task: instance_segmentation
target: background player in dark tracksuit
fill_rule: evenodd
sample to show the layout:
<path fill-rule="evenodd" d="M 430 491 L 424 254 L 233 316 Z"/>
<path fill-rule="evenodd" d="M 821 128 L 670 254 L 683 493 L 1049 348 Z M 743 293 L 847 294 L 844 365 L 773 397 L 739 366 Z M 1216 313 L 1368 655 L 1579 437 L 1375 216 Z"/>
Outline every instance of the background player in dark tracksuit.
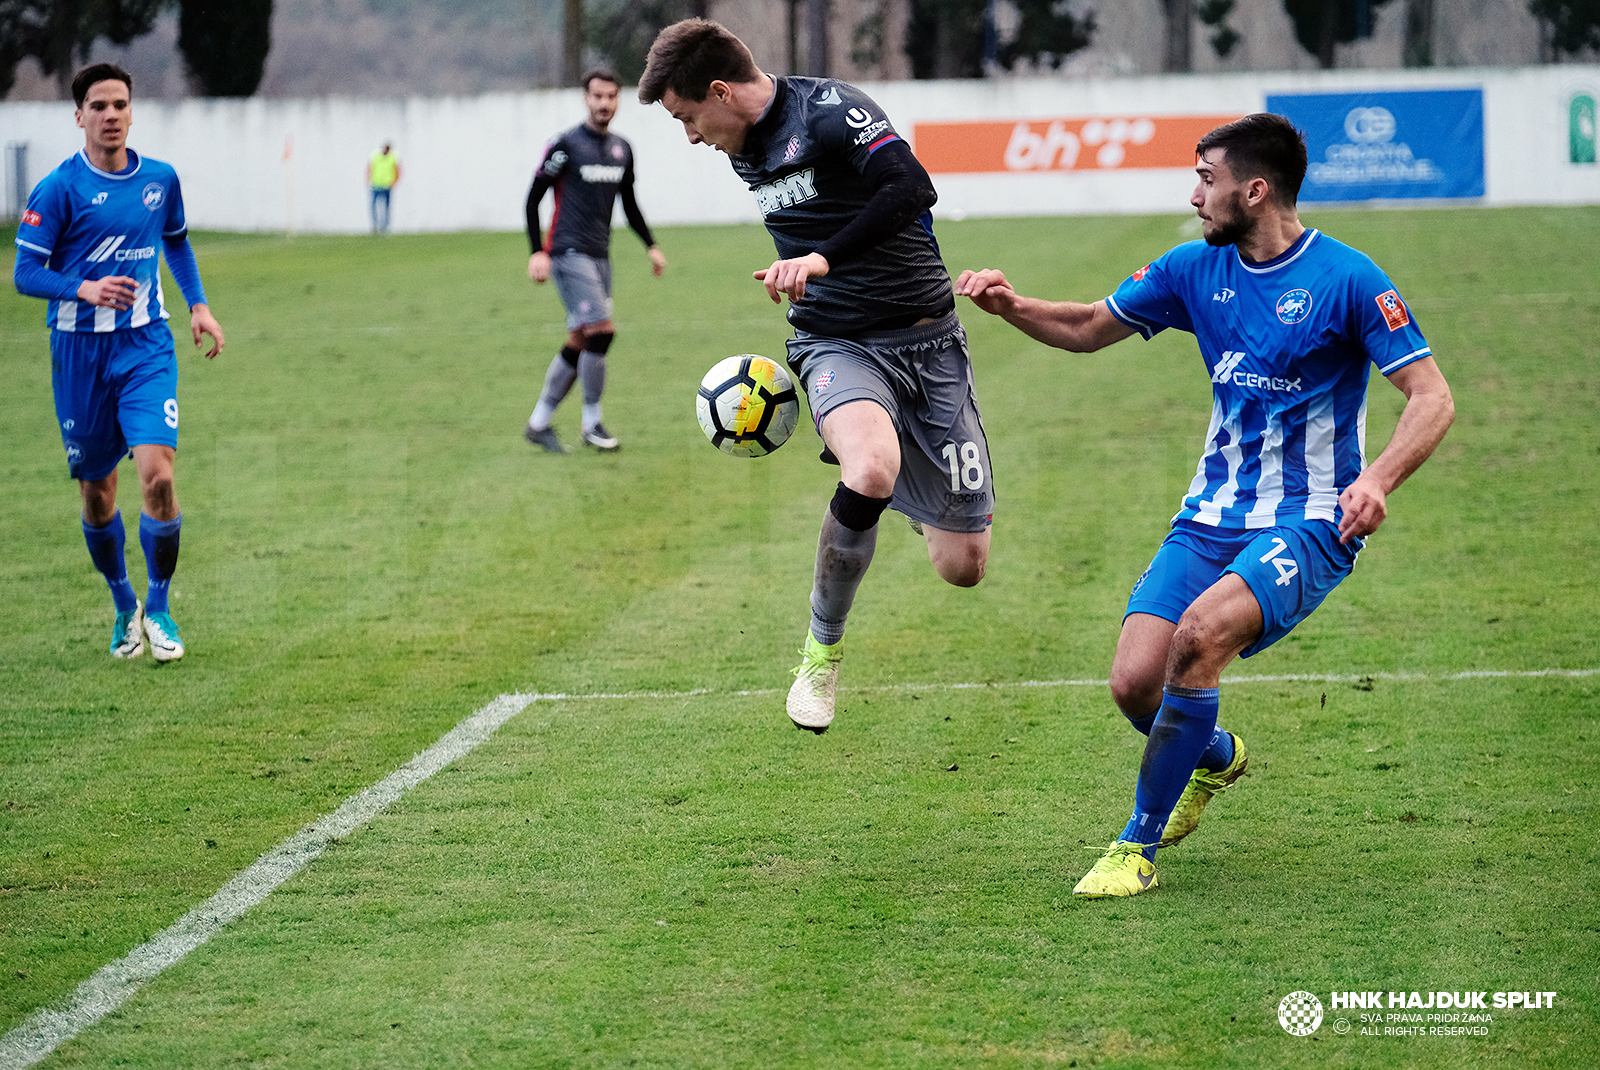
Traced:
<path fill-rule="evenodd" d="M 721 150 L 755 195 L 780 259 L 754 274 L 775 303 L 787 295 L 794 334 L 787 356 L 806 390 L 814 421 L 842 477 L 823 520 L 811 593 L 812 619 L 786 709 L 796 726 L 821 733 L 833 719 L 845 619 L 874 551 L 879 517 L 891 505 L 908 516 L 925 536 L 931 561 L 942 578 L 964 588 L 979 583 L 986 569 L 994 500 L 987 447 L 977 409 L 964 333 L 955 315 L 952 285 L 932 235 L 930 209 L 937 195 L 925 171 L 874 100 L 852 86 L 831 79 L 775 78 L 760 72 L 745 44 L 716 22 L 691 18 L 664 29 L 653 44 L 638 96 L 645 103 L 660 101 L 683 125 L 690 141 Z"/>
<path fill-rule="evenodd" d="M 577 379 L 583 383 L 582 441 L 600 450 L 615 450 L 619 443 L 603 428 L 601 405 L 606 369 L 606 355 L 613 338 L 609 250 L 613 208 L 619 193 L 629 225 L 645 242 L 655 275 L 662 275 L 666 262 L 639 209 L 633 191 L 634 173 L 632 148 L 626 140 L 608 131 L 618 105 L 619 81 L 613 73 L 596 70 L 583 76 L 584 100 L 589 119 L 556 137 L 546 148 L 526 202 L 526 224 L 532 252 L 527 271 L 536 284 L 554 277 L 567 312 L 568 341 L 548 368 L 540 399 L 525 430 L 525 438 L 553 453 L 567 452 L 550 426 L 555 410 Z M 538 207 L 546 191 L 554 189 L 554 208 L 548 241 L 542 241 Z"/>
<path fill-rule="evenodd" d="M 48 299 L 54 402 L 71 475 L 80 483 L 83 534 L 93 562 L 109 585 L 116 610 L 110 654 L 121 659 L 139 656 L 146 641 L 156 661 L 181 659 L 185 649 L 168 608 L 169 585 L 177 563 L 182 519 L 173 482 L 180 411 L 176 397 L 177 363 L 159 278 L 163 256 L 190 306 L 190 331 L 197 348 L 206 334 L 213 340 L 206 357 L 215 357 L 225 345 L 222 330 L 210 311 L 187 232 L 180 182 L 172 166 L 137 154 L 126 145 L 131 121 L 132 77 L 124 70 L 105 62 L 82 69 L 73 80 L 76 124 L 85 131 L 85 147 L 53 171 L 32 192 L 16 234 L 15 286 L 21 294 Z M 135 462 L 143 501 L 139 531 L 150 583 L 142 606 L 129 583 L 124 556 L 124 528 L 116 502 L 118 464 L 130 452 Z"/>

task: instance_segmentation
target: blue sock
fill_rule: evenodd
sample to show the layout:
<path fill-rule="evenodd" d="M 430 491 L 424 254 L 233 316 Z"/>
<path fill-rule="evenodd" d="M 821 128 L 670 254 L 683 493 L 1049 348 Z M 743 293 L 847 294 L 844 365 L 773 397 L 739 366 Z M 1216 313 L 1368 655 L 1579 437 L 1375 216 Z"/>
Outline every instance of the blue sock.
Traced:
<path fill-rule="evenodd" d="M 181 514 L 169 521 L 159 521 L 141 512 L 140 521 L 140 539 L 146 560 L 149 585 L 146 601 L 146 614 L 168 613 L 168 588 L 177 563 L 182 519 Z"/>
<path fill-rule="evenodd" d="M 1220 702 L 1219 690 L 1168 687 L 1164 692 L 1164 701 L 1147 743 L 1135 792 L 1135 810 L 1119 839 L 1150 845 L 1143 853 L 1151 858 L 1168 819 L 1215 731 Z"/>
<path fill-rule="evenodd" d="M 104 527 L 92 527 L 87 520 L 82 520 L 82 529 L 92 561 L 108 583 L 118 613 L 133 612 L 137 606 L 137 598 L 128 578 L 125 560 L 125 532 L 120 513 L 118 510 Z"/>
<path fill-rule="evenodd" d="M 1214 730 L 1207 748 L 1200 757 L 1197 767 L 1216 772 L 1223 770 L 1232 763 L 1234 756 L 1234 747 L 1231 733 L 1219 727 Z"/>
<path fill-rule="evenodd" d="M 1156 710 L 1142 717 L 1136 718 L 1130 716 L 1127 718 L 1131 725 L 1141 734 L 1148 737 L 1160 711 L 1160 706 Z"/>

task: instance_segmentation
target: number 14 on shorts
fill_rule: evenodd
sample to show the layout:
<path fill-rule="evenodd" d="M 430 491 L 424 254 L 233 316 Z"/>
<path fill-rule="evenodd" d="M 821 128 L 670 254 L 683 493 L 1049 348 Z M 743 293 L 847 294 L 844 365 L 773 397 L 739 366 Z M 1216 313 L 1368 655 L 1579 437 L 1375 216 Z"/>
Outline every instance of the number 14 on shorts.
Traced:
<path fill-rule="evenodd" d="M 1299 571 L 1298 562 L 1283 552 L 1287 550 L 1287 543 L 1281 538 L 1273 537 L 1273 545 L 1259 560 L 1263 563 L 1271 562 L 1280 574 L 1274 584 L 1287 587 Z"/>

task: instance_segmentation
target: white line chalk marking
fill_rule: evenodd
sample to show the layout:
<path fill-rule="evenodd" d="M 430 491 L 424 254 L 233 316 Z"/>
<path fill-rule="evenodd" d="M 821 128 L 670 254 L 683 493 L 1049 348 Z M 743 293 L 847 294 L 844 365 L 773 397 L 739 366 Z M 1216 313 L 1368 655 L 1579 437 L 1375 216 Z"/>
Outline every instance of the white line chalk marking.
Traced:
<path fill-rule="evenodd" d="M 193 951 L 320 855 L 330 841 L 350 834 L 409 790 L 485 742 L 495 731 L 539 696 L 504 694 L 463 721 L 411 761 L 381 781 L 347 800 L 336 812 L 312 823 L 268 852 L 222 887 L 215 895 L 126 956 L 99 969 L 61 1005 L 37 1012 L 0 1039 L 0 1069 L 21 1070 L 42 1060 L 57 1047 L 117 1009 L 141 987 Z"/>
<path fill-rule="evenodd" d="M 62 1004 L 36 1012 L 0 1039 L 0 1070 L 24 1070 L 117 1009 L 141 987 L 200 946 L 319 856 L 330 842 L 354 832 L 406 792 L 484 743 L 504 724 L 535 702 L 642 699 L 677 699 L 716 694 L 750 696 L 780 693 L 778 688 L 724 692 L 701 688 L 679 692 L 567 693 L 502 695 L 467 718 L 426 750 L 381 781 L 348 799 L 336 812 L 309 825 L 263 855 L 208 899 L 143 945 L 97 971 Z M 1529 671 L 1482 670 L 1432 675 L 1404 673 L 1332 674 L 1296 674 L 1223 677 L 1224 685 L 1274 682 L 1312 682 L 1353 683 L 1371 679 L 1409 682 L 1542 677 L 1589 677 L 1600 675 L 1600 669 L 1549 669 Z M 843 690 L 883 692 L 1106 686 L 1106 680 L 1066 679 L 1062 680 L 989 683 L 905 684 Z"/>

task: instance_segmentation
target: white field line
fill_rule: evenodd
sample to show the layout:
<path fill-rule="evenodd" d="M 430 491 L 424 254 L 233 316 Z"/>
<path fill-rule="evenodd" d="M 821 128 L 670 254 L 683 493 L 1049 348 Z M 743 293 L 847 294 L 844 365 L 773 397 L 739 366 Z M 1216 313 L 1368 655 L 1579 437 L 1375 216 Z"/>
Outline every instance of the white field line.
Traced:
<path fill-rule="evenodd" d="M 535 702 L 638 699 L 676 699 L 715 694 L 748 696 L 780 693 L 778 688 L 724 692 L 702 688 L 678 692 L 552 693 L 502 695 L 455 726 L 438 741 L 389 776 L 347 800 L 336 812 L 311 824 L 266 853 L 207 900 L 128 955 L 99 969 L 60 1005 L 36 1012 L 0 1039 L 0 1070 L 22 1070 L 39 1062 L 60 1046 L 123 1005 L 138 989 L 203 944 L 319 856 L 329 842 L 355 832 L 403 794 L 487 741 L 501 726 Z M 1407 681 L 1596 676 L 1600 669 L 1549 669 L 1529 671 L 1485 670 L 1443 674 L 1296 674 L 1223 677 L 1224 684 L 1275 682 L 1358 682 L 1369 679 Z M 991 683 L 905 684 L 843 690 L 882 692 L 1105 686 L 1105 680 L 1070 679 Z"/>
<path fill-rule="evenodd" d="M 41 1061 L 57 1047 L 117 1009 L 141 987 L 215 935 L 224 926 L 257 904 L 322 853 L 329 842 L 352 833 L 409 790 L 485 742 L 499 727 L 526 707 L 536 696 L 503 695 L 464 720 L 425 751 L 381 781 L 347 800 L 336 812 L 306 827 L 263 855 L 206 901 L 126 956 L 99 969 L 61 1005 L 37 1012 L 0 1039 L 0 1069 L 19 1070 Z"/>

